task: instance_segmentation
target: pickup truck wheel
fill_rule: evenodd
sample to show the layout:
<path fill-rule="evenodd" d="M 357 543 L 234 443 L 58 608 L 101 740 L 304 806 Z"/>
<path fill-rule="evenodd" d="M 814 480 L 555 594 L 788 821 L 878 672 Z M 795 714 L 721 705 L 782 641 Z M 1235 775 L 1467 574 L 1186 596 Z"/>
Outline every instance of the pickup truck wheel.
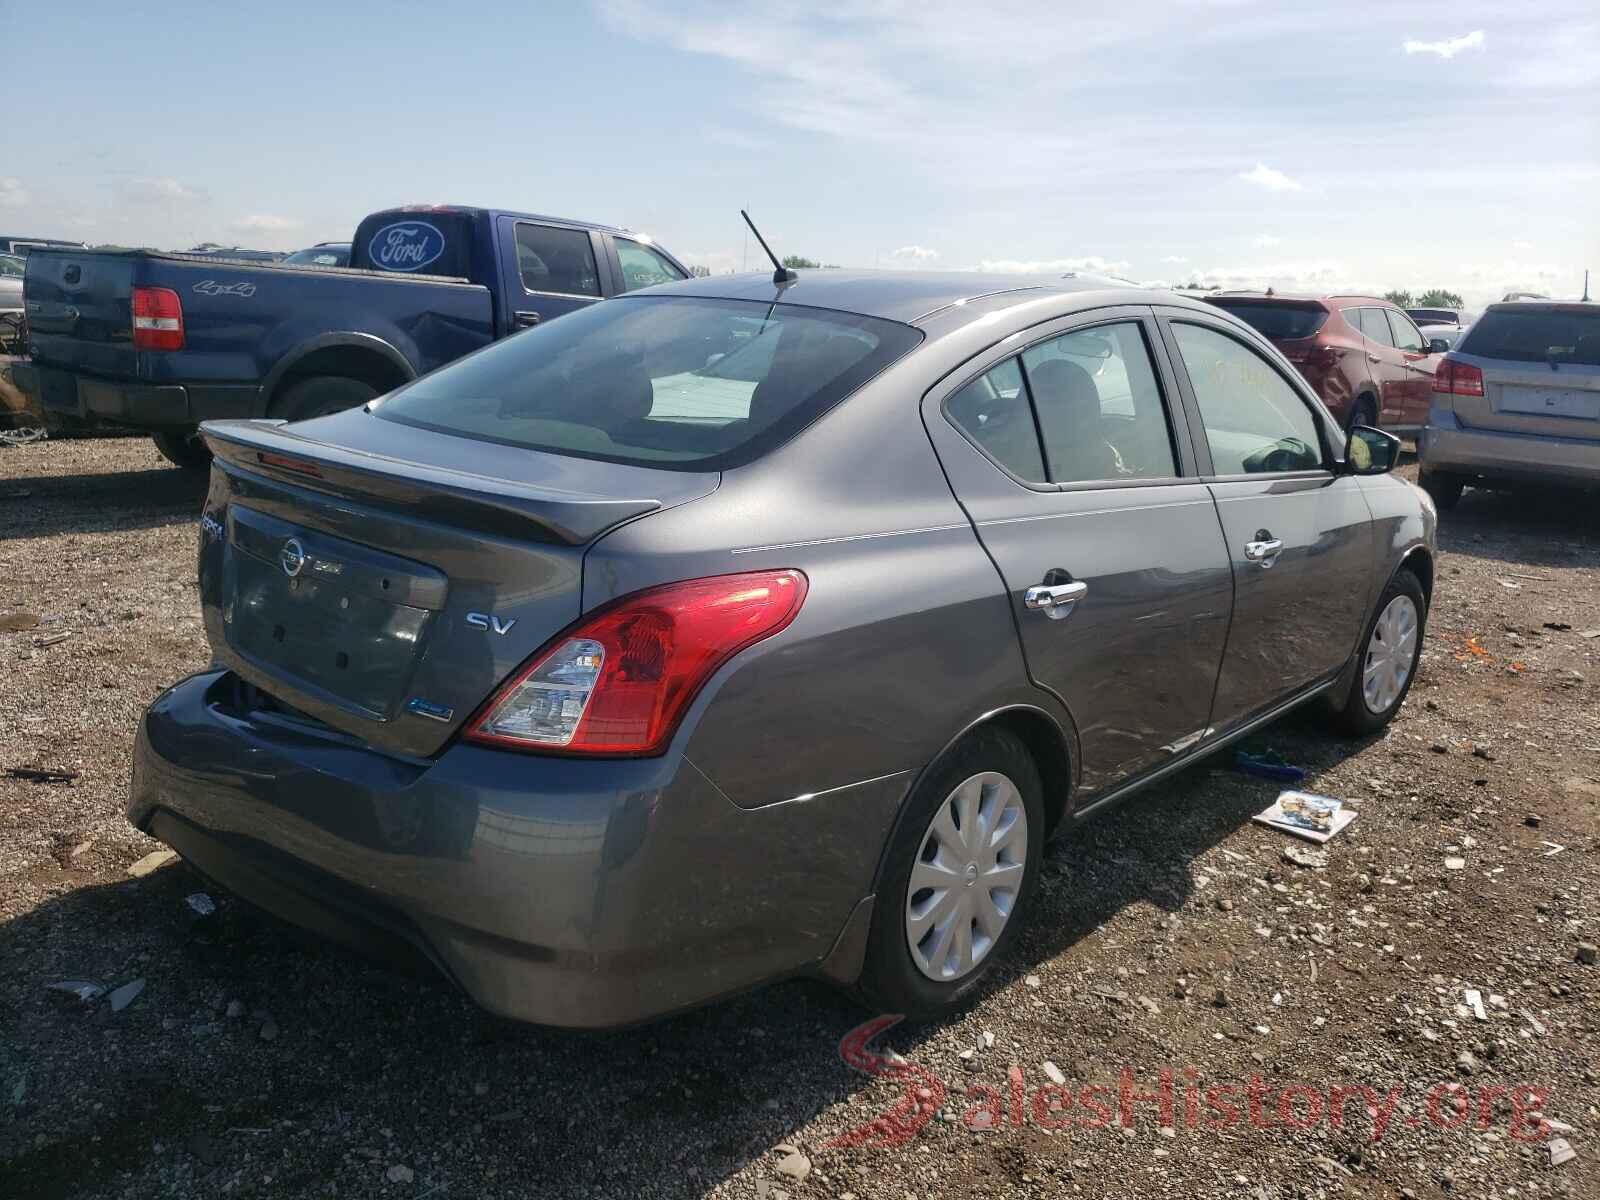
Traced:
<path fill-rule="evenodd" d="M 374 398 L 378 393 L 377 389 L 360 380 L 339 376 L 313 376 L 299 381 L 285 391 L 272 407 L 271 415 L 293 421 L 305 420 L 330 414 L 359 406 Z"/>
<path fill-rule="evenodd" d="M 193 471 L 208 471 L 212 460 L 211 452 L 196 430 L 161 431 L 151 435 L 158 452 L 170 462 L 183 469 Z"/>

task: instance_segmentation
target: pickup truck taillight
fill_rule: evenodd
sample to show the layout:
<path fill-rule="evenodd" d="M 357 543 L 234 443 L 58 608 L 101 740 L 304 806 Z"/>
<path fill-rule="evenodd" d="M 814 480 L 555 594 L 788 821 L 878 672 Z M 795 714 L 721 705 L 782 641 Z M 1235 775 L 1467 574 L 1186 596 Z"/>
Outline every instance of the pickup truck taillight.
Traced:
<path fill-rule="evenodd" d="M 135 349 L 167 351 L 180 350 L 184 344 L 183 314 L 179 296 L 175 291 L 165 288 L 135 286 L 132 292 L 133 342 Z"/>
<path fill-rule="evenodd" d="M 1447 355 L 1439 362 L 1434 375 L 1432 389 L 1436 393 L 1480 397 L 1484 395 L 1484 381 L 1482 372 L 1477 366 L 1455 360 Z"/>

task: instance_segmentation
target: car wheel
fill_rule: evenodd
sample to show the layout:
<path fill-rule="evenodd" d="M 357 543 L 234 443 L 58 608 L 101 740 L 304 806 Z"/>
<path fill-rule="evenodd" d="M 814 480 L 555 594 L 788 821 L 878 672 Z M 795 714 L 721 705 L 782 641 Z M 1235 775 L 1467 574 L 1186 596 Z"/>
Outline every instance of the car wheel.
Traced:
<path fill-rule="evenodd" d="M 299 381 L 285 391 L 282 396 L 273 406 L 272 415 L 292 421 L 307 420 L 360 406 L 378 395 L 377 389 L 360 380 L 339 376 L 313 376 Z"/>
<path fill-rule="evenodd" d="M 1045 822 L 1040 774 L 1025 745 L 1007 730 L 991 729 L 977 732 L 939 763 L 914 790 L 891 843 L 878 892 L 859 990 L 863 999 L 880 1011 L 928 1019 L 948 1014 L 976 997 L 1018 929 L 1039 872 Z"/>
<path fill-rule="evenodd" d="M 151 435 L 156 448 L 168 461 L 181 468 L 191 471 L 208 471 L 212 460 L 211 452 L 197 430 L 160 431 Z"/>
<path fill-rule="evenodd" d="M 1378 429 L 1378 421 L 1376 404 L 1371 397 L 1363 396 L 1357 399 L 1351 409 L 1346 431 L 1362 425 Z"/>
<path fill-rule="evenodd" d="M 1355 736 L 1369 735 L 1386 725 L 1400 708 L 1415 677 L 1425 629 L 1428 603 L 1419 580 L 1407 569 L 1397 573 L 1383 593 L 1366 628 L 1357 668 L 1342 709 L 1336 713 L 1336 723 L 1343 732 Z"/>
<path fill-rule="evenodd" d="M 1461 498 L 1465 484 L 1462 477 L 1445 472 L 1421 470 L 1419 474 L 1419 484 L 1434 502 L 1437 509 L 1446 510 L 1454 508 Z"/>

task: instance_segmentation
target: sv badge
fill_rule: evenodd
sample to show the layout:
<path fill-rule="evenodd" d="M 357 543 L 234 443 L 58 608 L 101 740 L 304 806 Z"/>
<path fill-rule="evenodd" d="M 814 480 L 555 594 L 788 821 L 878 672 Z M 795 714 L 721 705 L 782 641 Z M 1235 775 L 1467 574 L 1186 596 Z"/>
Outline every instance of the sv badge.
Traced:
<path fill-rule="evenodd" d="M 516 623 L 517 619 L 504 619 L 492 614 L 476 612 L 469 612 L 466 616 L 466 623 L 471 627 L 503 636 L 509 633 Z"/>

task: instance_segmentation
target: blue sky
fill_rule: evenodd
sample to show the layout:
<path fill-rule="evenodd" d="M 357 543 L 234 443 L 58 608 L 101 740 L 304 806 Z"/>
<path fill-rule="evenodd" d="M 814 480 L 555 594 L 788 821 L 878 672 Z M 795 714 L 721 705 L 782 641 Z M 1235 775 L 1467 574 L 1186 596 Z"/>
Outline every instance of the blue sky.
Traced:
<path fill-rule="evenodd" d="M 0 224 L 6 232 L 175 247 L 208 240 L 282 249 L 347 236 L 366 211 L 406 202 L 472 203 L 590 218 L 648 231 L 684 258 L 724 271 L 748 261 L 738 207 L 747 204 L 776 248 L 848 265 L 1059 270 L 1102 267 L 1143 279 L 1312 288 L 1451 287 L 1480 302 L 1514 286 L 1576 295 L 1585 264 L 1600 269 L 1600 10 L 1589 0 L 1375 4 L 1224 0 L 1209 3 L 1027 4 L 884 0 L 853 5 L 599 2 L 500 6 L 388 3 L 137 5 L 0 0 L 7 52 L 4 91 L 16 100 L 0 153 Z"/>

